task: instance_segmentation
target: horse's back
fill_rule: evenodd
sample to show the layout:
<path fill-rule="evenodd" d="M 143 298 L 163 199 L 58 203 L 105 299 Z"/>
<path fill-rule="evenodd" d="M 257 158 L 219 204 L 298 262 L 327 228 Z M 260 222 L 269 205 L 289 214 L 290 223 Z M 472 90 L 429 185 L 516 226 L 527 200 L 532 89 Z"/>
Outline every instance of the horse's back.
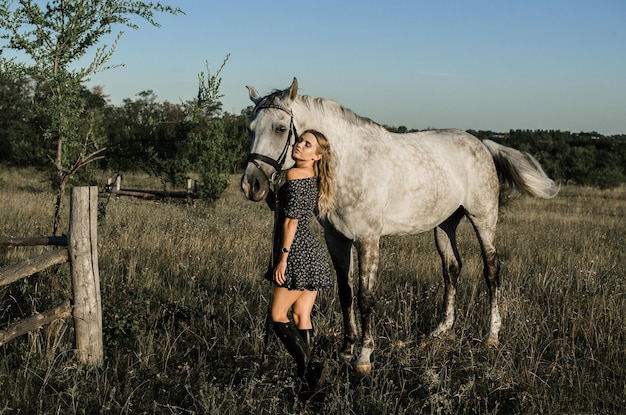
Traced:
<path fill-rule="evenodd" d="M 393 136 L 395 157 L 403 162 L 395 164 L 397 169 L 393 174 L 397 177 L 404 177 L 405 190 L 420 193 L 424 191 L 437 193 L 442 192 L 455 194 L 461 202 L 466 192 L 483 192 L 485 187 L 492 188 L 497 182 L 497 175 L 493 159 L 485 145 L 475 136 L 460 130 L 428 130 L 411 134 L 400 134 Z"/>
<path fill-rule="evenodd" d="M 420 233 L 434 228 L 465 204 L 475 204 L 479 198 L 497 198 L 497 190 L 493 192 L 493 187 L 498 185 L 494 164 L 487 149 L 476 137 L 459 130 L 428 130 L 421 132 L 389 135 L 381 138 L 382 146 L 378 146 L 378 163 L 355 166 L 360 171 L 363 183 L 356 186 L 367 190 L 361 193 L 359 204 L 349 203 L 343 206 L 344 220 L 351 222 L 349 227 L 357 233 L 374 231 L 383 235 Z"/>

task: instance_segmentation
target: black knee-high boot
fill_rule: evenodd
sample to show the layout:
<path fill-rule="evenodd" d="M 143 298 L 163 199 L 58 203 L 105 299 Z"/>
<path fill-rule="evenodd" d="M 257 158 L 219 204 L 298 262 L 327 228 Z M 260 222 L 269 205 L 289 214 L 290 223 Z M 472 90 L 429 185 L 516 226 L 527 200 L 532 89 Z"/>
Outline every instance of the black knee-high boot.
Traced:
<path fill-rule="evenodd" d="M 317 390 L 324 366 L 322 362 L 314 358 L 313 353 L 315 340 L 314 335 L 314 328 L 310 329 L 298 329 L 299 332 L 308 348 L 308 354 L 307 358 L 308 364 L 304 378 L 309 392 L 313 392 Z"/>
<path fill-rule="evenodd" d="M 307 347 L 307 360 L 310 360 L 313 351 L 314 345 L 314 329 L 313 328 L 309 329 L 297 329 L 300 334 L 304 342 Z"/>
<path fill-rule="evenodd" d="M 285 323 L 281 322 L 274 322 L 273 325 L 275 331 L 279 338 L 295 361 L 297 366 L 297 373 L 300 378 L 303 378 L 308 364 L 308 357 L 309 351 L 302 337 L 291 321 Z"/>

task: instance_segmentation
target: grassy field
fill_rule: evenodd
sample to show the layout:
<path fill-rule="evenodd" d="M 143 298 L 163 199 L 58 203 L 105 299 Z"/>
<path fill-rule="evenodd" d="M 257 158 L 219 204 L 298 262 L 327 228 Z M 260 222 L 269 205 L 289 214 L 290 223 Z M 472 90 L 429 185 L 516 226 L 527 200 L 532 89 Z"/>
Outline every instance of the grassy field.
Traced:
<path fill-rule="evenodd" d="M 294 397 L 291 360 L 273 336 L 263 356 L 264 325 L 270 287 L 260 279 L 267 263 L 272 216 L 265 205 L 245 201 L 237 188 L 238 178 L 233 176 L 225 196 L 212 206 L 140 201 L 129 198 L 102 200 L 105 214 L 99 221 L 99 259 L 104 319 L 105 364 L 98 368 L 80 366 L 73 350 L 73 326 L 70 318 L 0 346 L 0 414 L 572 414 L 615 414 L 626 409 L 626 187 L 606 191 L 568 186 L 552 201 L 515 197 L 500 213 L 498 244 L 502 262 L 501 347 L 493 350 L 485 346 L 488 306 L 477 242 L 466 220 L 461 226 L 459 240 L 464 263 L 458 297 L 458 321 L 449 336 L 434 341 L 424 336 L 438 324 L 443 290 L 440 265 L 431 234 L 383 239 L 374 318 L 377 336 L 373 373 L 360 378 L 336 355 L 342 339 L 342 322 L 337 296 L 333 291 L 319 297 L 315 318 L 319 338 L 316 354 L 327 363 L 320 394 L 303 403 Z M 0 175 L 0 236 L 48 236 L 52 228 L 53 197 L 41 175 L 29 170 L 2 171 Z M 65 265 L 0 288 L 0 330 L 18 318 L 50 308 L 71 295 L 69 268 Z M 0 267 L 50 248 L 0 248 Z M 124 183 L 155 187 L 146 178 L 129 176 Z"/>

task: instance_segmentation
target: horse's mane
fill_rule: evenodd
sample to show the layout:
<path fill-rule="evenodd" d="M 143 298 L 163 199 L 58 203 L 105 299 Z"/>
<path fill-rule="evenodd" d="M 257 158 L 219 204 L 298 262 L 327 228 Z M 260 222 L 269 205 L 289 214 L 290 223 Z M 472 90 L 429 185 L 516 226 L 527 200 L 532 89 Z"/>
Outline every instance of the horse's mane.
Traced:
<path fill-rule="evenodd" d="M 363 124 L 375 127 L 384 128 L 379 124 L 369 118 L 358 115 L 351 110 L 343 106 L 334 100 L 325 98 L 318 98 L 305 95 L 298 95 L 296 99 L 299 99 L 301 103 L 310 109 L 314 108 L 323 113 L 330 113 L 339 114 L 344 120 L 353 125 L 362 126 Z M 280 90 L 275 90 L 263 98 L 256 106 L 254 111 L 272 106 L 278 106 L 286 109 L 282 102 L 284 98 L 284 91 Z"/>
<path fill-rule="evenodd" d="M 334 100 L 323 98 L 319 98 L 303 95 L 299 95 L 298 97 L 305 106 L 309 108 L 314 107 L 323 113 L 333 113 L 340 114 L 348 123 L 361 126 L 364 124 L 383 128 L 382 126 L 369 118 L 358 115 L 351 110 L 343 106 Z"/>

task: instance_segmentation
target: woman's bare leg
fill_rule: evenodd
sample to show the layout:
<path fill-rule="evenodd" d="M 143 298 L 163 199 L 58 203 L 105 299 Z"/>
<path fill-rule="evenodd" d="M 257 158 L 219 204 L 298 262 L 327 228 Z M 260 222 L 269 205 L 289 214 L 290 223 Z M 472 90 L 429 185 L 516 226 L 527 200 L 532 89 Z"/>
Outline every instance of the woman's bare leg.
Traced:
<path fill-rule="evenodd" d="M 292 311 L 294 322 L 297 328 L 301 330 L 313 328 L 311 318 L 312 312 L 318 291 L 308 291 L 304 290 L 292 306 Z"/>

